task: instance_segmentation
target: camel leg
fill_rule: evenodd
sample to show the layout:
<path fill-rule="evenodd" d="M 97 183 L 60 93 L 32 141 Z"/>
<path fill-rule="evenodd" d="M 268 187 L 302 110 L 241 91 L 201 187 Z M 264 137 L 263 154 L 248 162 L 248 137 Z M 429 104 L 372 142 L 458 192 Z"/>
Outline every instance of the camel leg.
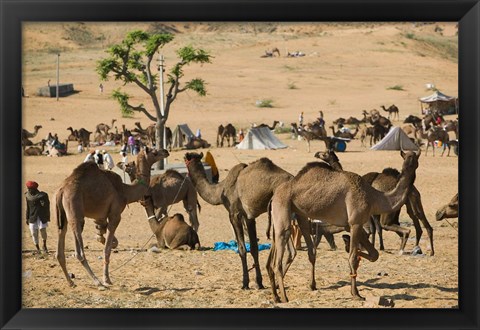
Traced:
<path fill-rule="evenodd" d="M 258 245 L 256 229 L 256 224 L 255 219 L 246 219 L 247 228 L 249 237 L 250 245 L 250 253 L 252 256 L 254 261 L 254 265 L 256 276 L 256 281 L 258 289 L 264 289 L 264 287 L 262 283 L 262 276 L 261 274 L 258 253 Z"/>
<path fill-rule="evenodd" d="M 280 302 L 280 297 L 278 294 L 277 289 L 277 285 L 275 279 L 275 275 L 274 271 L 275 265 L 274 263 L 276 259 L 275 241 L 273 239 L 273 241 L 266 265 L 267 272 L 270 280 L 270 283 L 275 302 Z"/>
<path fill-rule="evenodd" d="M 242 289 L 249 289 L 249 280 L 247 263 L 246 256 L 246 249 L 245 244 L 243 227 L 241 222 L 241 218 L 239 217 L 238 212 L 234 214 L 232 210 L 229 215 L 231 224 L 234 230 L 237 241 L 238 250 L 242 265 L 243 280 Z"/>
<path fill-rule="evenodd" d="M 104 285 L 113 285 L 109 276 L 109 265 L 111 252 L 113 243 L 115 238 L 114 234 L 119 223 L 121 218 L 120 215 L 113 215 L 115 216 L 110 215 L 109 217 L 107 234 L 105 246 L 104 251 L 104 260 L 103 275 L 103 279 Z"/>
<path fill-rule="evenodd" d="M 430 255 L 433 256 L 434 254 L 433 233 L 433 229 L 426 218 L 421 200 L 421 196 L 418 190 L 413 186 L 406 205 L 407 207 L 407 212 L 413 221 L 416 231 L 416 243 L 417 247 L 423 232 L 421 228 L 418 223 L 418 220 L 420 220 L 425 228 L 426 229 L 430 244 Z"/>
<path fill-rule="evenodd" d="M 383 225 L 382 228 L 388 231 L 392 231 L 398 234 L 401 239 L 401 241 L 399 253 L 401 256 L 404 252 L 405 246 L 408 239 L 410 233 L 410 229 L 408 229 L 396 224 L 391 224 L 393 225 Z"/>
<path fill-rule="evenodd" d="M 84 247 L 82 235 L 84 223 L 84 219 L 77 219 L 77 221 L 72 221 L 73 225 L 72 229 L 74 234 L 75 240 L 75 244 L 76 256 L 79 261 L 93 280 L 97 287 L 102 287 L 103 285 L 93 272 L 90 267 L 84 253 Z"/>
<path fill-rule="evenodd" d="M 379 256 L 378 252 L 375 248 L 370 242 L 364 230 L 362 225 L 352 225 L 351 230 L 350 251 L 349 260 L 351 271 L 351 293 L 354 299 L 364 300 L 364 298 L 360 296 L 356 283 L 357 272 L 361 258 L 364 258 L 372 262 L 376 261 Z M 360 247 L 366 248 L 367 253 L 360 251 Z"/>
<path fill-rule="evenodd" d="M 65 238 L 67 231 L 67 227 L 68 223 L 69 222 L 65 221 L 63 228 L 58 230 L 59 235 L 58 240 L 56 255 L 56 257 L 63 271 L 68 283 L 71 287 L 74 287 L 75 285 L 69 275 L 66 267 L 65 248 Z"/>
<path fill-rule="evenodd" d="M 288 302 L 288 297 L 287 299 L 284 283 L 284 277 L 286 273 L 283 268 L 283 257 L 287 244 L 292 244 L 290 249 L 294 249 L 293 245 L 293 241 L 291 241 L 291 212 L 289 203 L 285 203 L 278 197 L 278 201 L 274 195 L 271 206 L 273 210 L 271 210 L 273 226 L 273 235 L 274 249 L 272 252 L 272 260 L 268 263 L 273 266 L 273 275 L 278 282 L 278 287 L 280 294 L 280 298 L 274 291 L 275 302 Z M 299 224 L 305 220 L 297 216 Z M 272 290 L 276 291 L 276 287 L 272 286 Z M 311 244 L 309 248 L 313 248 L 313 244 Z M 274 280 L 272 285 L 275 285 Z"/>
<path fill-rule="evenodd" d="M 307 246 L 309 260 L 311 264 L 311 279 L 310 286 L 311 290 L 316 290 L 315 272 L 316 250 L 312 240 L 310 222 L 306 217 L 300 216 L 297 212 L 297 221 Z"/>

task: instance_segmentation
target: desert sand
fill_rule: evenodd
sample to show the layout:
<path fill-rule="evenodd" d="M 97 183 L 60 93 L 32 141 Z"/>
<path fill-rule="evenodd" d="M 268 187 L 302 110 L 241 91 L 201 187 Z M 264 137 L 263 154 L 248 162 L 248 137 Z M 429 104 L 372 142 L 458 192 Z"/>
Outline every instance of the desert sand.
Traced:
<path fill-rule="evenodd" d="M 419 98 L 431 94 L 424 85 L 433 82 L 445 95 L 458 95 L 458 58 L 449 50 L 456 49 L 455 23 L 416 25 L 411 23 L 325 24 L 163 24 L 175 33 L 175 39 L 163 49 L 167 68 L 175 62 L 175 49 L 189 44 L 203 48 L 213 55 L 213 63 L 185 68 L 185 79 L 201 76 L 207 83 L 207 96 L 201 97 L 191 92 L 182 93 L 174 103 L 167 125 L 171 127 L 185 122 L 194 131 L 201 127 L 203 137 L 212 144 L 211 151 L 220 170 L 220 180 L 224 179 L 228 170 L 240 162 L 248 163 L 265 156 L 294 175 L 307 163 L 315 160 L 314 153 L 325 149 L 322 141 L 313 141 L 308 154 L 305 141 L 292 139 L 289 131 L 275 135 L 289 147 L 281 150 L 241 150 L 215 147 L 217 125 L 231 123 L 238 129 L 279 120 L 289 127 L 303 110 L 306 122 L 312 122 L 322 109 L 328 127 L 338 117 L 361 117 L 361 111 L 396 104 L 400 111 L 400 120 L 393 123 L 398 127 L 409 114 L 420 116 Z M 308 288 L 310 267 L 306 251 L 300 250 L 285 279 L 290 302 L 282 304 L 274 303 L 265 267 L 269 250 L 259 252 L 265 290 L 256 290 L 254 283 L 254 272 L 250 272 L 250 290 L 241 290 L 241 259 L 232 251 L 212 251 L 213 243 L 235 239 L 226 210 L 221 206 L 209 205 L 199 197 L 201 205 L 199 236 L 203 248 L 199 251 L 147 251 L 154 241 L 141 204 L 133 203 L 126 208 L 116 234 L 120 244 L 111 257 L 111 277 L 114 284 L 107 291 L 99 291 L 74 255 L 74 244 L 71 232 L 67 234 L 67 268 L 75 277 L 76 288 L 69 288 L 55 256 L 57 237 L 53 197 L 60 184 L 85 157 L 86 153 L 76 154 L 76 143 L 71 143 L 66 157 L 23 157 L 23 188 L 27 180 L 35 180 L 50 197 L 52 217 L 48 231 L 49 255 L 33 255 L 34 248 L 27 225 L 23 230 L 23 308 L 183 308 L 223 307 L 236 308 L 367 308 L 366 302 L 351 300 L 348 262 L 340 235 L 336 235 L 338 251 L 330 251 L 325 241 L 320 244 L 317 254 L 316 274 L 318 290 L 312 291 Z M 43 125 L 33 142 L 37 142 L 51 131 L 64 140 L 68 135 L 67 127 L 93 129 L 99 123 L 109 123 L 115 118 L 120 131 L 122 123 L 131 129 L 138 120 L 145 127 L 151 122 L 138 112 L 129 118 L 122 117 L 117 103 L 109 94 L 122 85 L 113 79 L 103 83 L 104 93 L 99 92 L 99 77 L 95 71 L 96 61 L 106 56 L 105 49 L 112 43 L 119 42 L 126 32 L 136 28 L 147 30 L 157 25 L 145 23 L 131 24 L 29 23 L 24 25 L 23 84 L 27 97 L 23 98 L 23 127 L 32 132 L 33 125 Z M 420 243 L 423 255 L 411 256 L 415 240 L 415 230 L 404 208 L 400 216 L 401 225 L 412 230 L 403 256 L 398 255 L 400 240 L 395 233 L 384 231 L 385 249 L 376 262 L 362 261 L 358 273 L 359 290 L 362 295 L 393 299 L 396 308 L 458 308 L 458 244 L 457 219 L 435 222 L 435 212 L 458 191 L 458 157 L 452 152 L 450 157 L 441 156 L 438 148 L 435 157 L 422 151 L 415 183 L 421 194 L 426 215 L 434 230 L 435 255 L 431 257 L 425 230 Z M 388 167 L 401 168 L 402 160 L 398 151 L 373 151 L 354 139 L 339 156 L 344 169 L 361 175 Z M 59 99 L 35 96 L 38 88 L 56 80 L 56 54 L 60 50 L 60 82 L 73 83 L 77 94 Z M 101 277 L 103 246 L 96 241 L 93 222 L 87 218 L 83 235 L 88 260 L 95 273 Z M 264 214 L 257 219 L 258 243 L 270 243 L 265 234 L 268 215 Z M 152 107 L 139 89 L 126 86 L 134 103 Z M 182 163 L 186 150 L 172 150 L 168 163 Z M 259 58 L 266 50 L 278 46 L 281 57 Z M 264 99 L 272 100 L 273 108 L 257 108 L 255 102 Z M 307 55 L 299 58 L 286 58 L 286 51 L 302 51 Z M 120 162 L 119 146 L 98 148 L 108 150 Z M 180 203 L 173 206 L 169 212 L 186 214 Z M 249 268 L 253 259 L 248 256 Z"/>

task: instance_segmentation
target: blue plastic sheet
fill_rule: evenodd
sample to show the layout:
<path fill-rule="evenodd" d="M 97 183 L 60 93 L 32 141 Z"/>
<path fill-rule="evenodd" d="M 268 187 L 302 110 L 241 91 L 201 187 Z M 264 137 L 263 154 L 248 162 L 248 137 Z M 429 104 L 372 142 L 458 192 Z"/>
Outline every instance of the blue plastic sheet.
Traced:
<path fill-rule="evenodd" d="M 232 240 L 228 242 L 215 242 L 214 245 L 213 251 L 226 250 L 232 250 L 238 253 L 238 246 L 236 240 Z M 265 243 L 267 244 L 258 244 L 258 251 L 267 250 L 271 248 L 271 244 L 269 243 Z M 245 243 L 246 248 L 247 252 L 250 252 L 250 245 L 249 243 Z"/>

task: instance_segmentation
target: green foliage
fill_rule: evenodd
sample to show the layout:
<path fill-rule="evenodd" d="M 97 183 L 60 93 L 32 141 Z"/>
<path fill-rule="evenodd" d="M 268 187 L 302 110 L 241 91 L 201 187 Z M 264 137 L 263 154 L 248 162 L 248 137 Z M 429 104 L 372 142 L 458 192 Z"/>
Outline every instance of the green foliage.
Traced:
<path fill-rule="evenodd" d="M 256 106 L 260 108 L 273 108 L 273 100 L 269 99 L 264 99 L 256 102 Z"/>
<path fill-rule="evenodd" d="M 394 85 L 396 86 L 387 87 L 387 90 L 393 90 L 404 91 L 404 89 L 402 85 Z"/>
<path fill-rule="evenodd" d="M 410 33 L 405 33 L 404 36 L 408 39 L 416 39 L 415 35 L 416 34 L 412 33 L 408 32 Z"/>
<path fill-rule="evenodd" d="M 205 96 L 206 95 L 206 91 L 205 86 L 206 84 L 204 80 L 203 79 L 195 78 L 197 79 L 193 79 L 186 83 L 186 87 L 185 88 L 192 90 L 196 92 L 201 96 Z"/>
<path fill-rule="evenodd" d="M 285 126 L 281 127 L 277 126 L 274 131 L 275 134 L 282 134 L 289 133 L 291 132 L 291 128 L 290 126 L 288 127 Z"/>
<path fill-rule="evenodd" d="M 130 96 L 127 94 L 120 91 L 120 89 L 117 89 L 112 92 L 112 98 L 116 100 L 117 100 L 120 105 L 120 109 L 123 117 L 130 117 L 133 115 L 133 111 L 129 105 L 128 103 Z"/>
<path fill-rule="evenodd" d="M 208 54 L 205 50 L 198 48 L 197 49 L 192 46 L 187 46 L 182 48 L 177 51 L 177 54 L 180 58 L 185 64 L 192 63 L 211 63 L 210 58 L 211 60 L 211 55 Z"/>

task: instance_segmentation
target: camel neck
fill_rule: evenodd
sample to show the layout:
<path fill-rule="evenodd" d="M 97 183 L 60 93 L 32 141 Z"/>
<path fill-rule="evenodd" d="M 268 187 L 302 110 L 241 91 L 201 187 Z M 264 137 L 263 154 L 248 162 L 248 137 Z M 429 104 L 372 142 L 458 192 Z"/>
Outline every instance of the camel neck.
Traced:
<path fill-rule="evenodd" d="M 200 161 L 190 161 L 186 162 L 187 168 L 192 182 L 200 196 L 208 203 L 214 205 L 218 205 L 222 204 L 223 182 L 217 184 L 213 184 L 208 181 L 205 170 L 203 166 Z"/>
<path fill-rule="evenodd" d="M 373 214 L 377 214 L 390 213 L 398 210 L 404 205 L 407 200 L 408 196 L 415 179 L 415 172 L 411 173 L 402 170 L 397 183 L 394 189 L 388 192 L 384 193 L 379 192 L 381 196 L 374 199 L 377 201 L 375 209 Z"/>

